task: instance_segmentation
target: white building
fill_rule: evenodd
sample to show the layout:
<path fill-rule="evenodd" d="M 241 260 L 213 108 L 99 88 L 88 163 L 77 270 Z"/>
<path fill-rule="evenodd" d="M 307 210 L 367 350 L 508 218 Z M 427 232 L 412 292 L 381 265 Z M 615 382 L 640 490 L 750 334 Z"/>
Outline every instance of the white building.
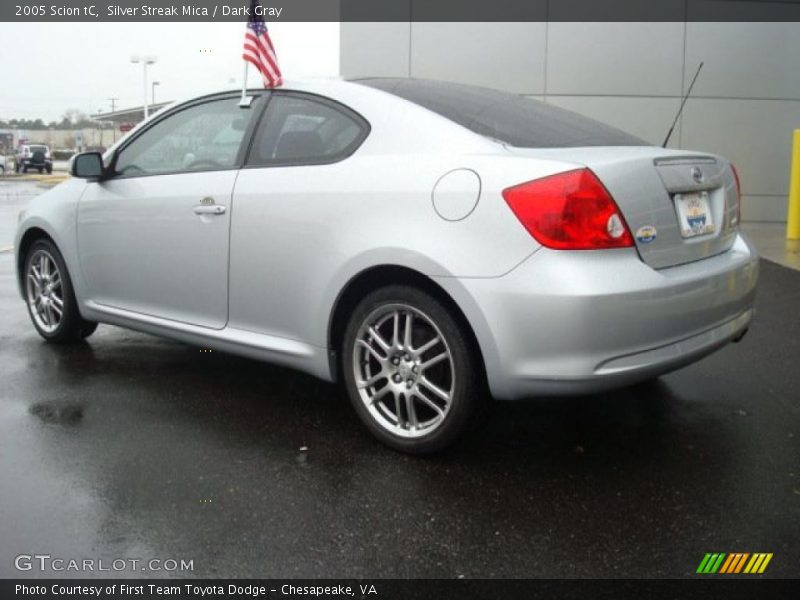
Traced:
<path fill-rule="evenodd" d="M 785 222 L 786 216 L 792 130 L 800 127 L 800 23 L 543 23 L 444 23 L 404 22 L 358 23 L 341 24 L 341 74 L 347 78 L 367 76 L 409 76 L 472 83 L 528 95 L 594 117 L 660 146 L 700 61 L 705 65 L 668 146 L 723 154 L 733 161 L 740 174 L 744 196 L 743 220 Z"/>

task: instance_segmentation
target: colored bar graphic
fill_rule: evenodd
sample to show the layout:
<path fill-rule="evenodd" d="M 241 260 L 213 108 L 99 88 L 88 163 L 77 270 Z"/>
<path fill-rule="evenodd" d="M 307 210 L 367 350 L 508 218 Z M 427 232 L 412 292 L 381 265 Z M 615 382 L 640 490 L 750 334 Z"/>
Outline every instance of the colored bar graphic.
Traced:
<path fill-rule="evenodd" d="M 750 574 L 762 574 L 773 557 L 773 553 L 743 553 L 706 553 L 696 571 L 699 574 L 737 574 L 741 573 Z"/>
<path fill-rule="evenodd" d="M 719 572 L 722 573 L 726 573 L 730 567 L 731 564 L 734 560 L 736 556 L 735 554 L 729 554 L 727 558 L 723 564 Z"/>
<path fill-rule="evenodd" d="M 732 572 L 739 574 L 742 569 L 743 568 L 746 561 L 750 555 L 749 553 L 743 553 L 740 558 L 734 570 L 732 568 Z"/>
<path fill-rule="evenodd" d="M 773 556 L 773 553 L 767 553 L 758 571 L 759 574 L 763 573 L 771 560 Z"/>
<path fill-rule="evenodd" d="M 706 553 L 703 559 L 698 567 L 696 571 L 696 573 L 706 573 L 705 569 L 707 565 L 710 560 L 711 554 L 707 553 Z"/>

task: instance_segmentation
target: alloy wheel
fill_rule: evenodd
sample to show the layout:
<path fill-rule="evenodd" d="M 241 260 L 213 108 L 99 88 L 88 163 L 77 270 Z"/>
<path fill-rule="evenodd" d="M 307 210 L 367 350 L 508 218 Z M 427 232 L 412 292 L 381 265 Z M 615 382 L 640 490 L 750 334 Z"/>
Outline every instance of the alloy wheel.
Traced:
<path fill-rule="evenodd" d="M 388 304 L 378 308 L 368 315 L 359 329 L 353 350 L 353 369 L 358 394 L 375 421 L 388 432 L 404 438 L 417 438 L 430 434 L 444 422 L 451 408 L 456 384 L 453 357 L 447 341 L 439 328 L 431 318 L 418 309 L 406 304 Z"/>
<path fill-rule="evenodd" d="M 37 325 L 47 333 L 51 333 L 57 329 L 63 317 L 64 305 L 64 298 L 61 273 L 52 255 L 45 250 L 39 248 L 31 258 L 26 275 L 26 286 L 27 298 L 31 314 Z"/>

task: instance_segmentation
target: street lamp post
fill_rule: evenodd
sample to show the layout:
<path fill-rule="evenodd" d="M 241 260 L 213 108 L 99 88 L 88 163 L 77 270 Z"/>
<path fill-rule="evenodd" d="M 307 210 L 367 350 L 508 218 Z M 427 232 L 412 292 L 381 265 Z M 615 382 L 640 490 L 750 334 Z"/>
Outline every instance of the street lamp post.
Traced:
<path fill-rule="evenodd" d="M 141 63 L 143 67 L 143 84 L 144 118 L 147 119 L 149 115 L 149 111 L 147 91 L 147 66 L 156 63 L 157 58 L 153 56 L 131 56 L 131 63 L 137 64 Z"/>
<path fill-rule="evenodd" d="M 153 81 L 151 85 L 152 90 L 151 99 L 151 103 L 154 107 L 156 103 L 155 94 L 155 87 L 160 85 L 160 81 Z"/>

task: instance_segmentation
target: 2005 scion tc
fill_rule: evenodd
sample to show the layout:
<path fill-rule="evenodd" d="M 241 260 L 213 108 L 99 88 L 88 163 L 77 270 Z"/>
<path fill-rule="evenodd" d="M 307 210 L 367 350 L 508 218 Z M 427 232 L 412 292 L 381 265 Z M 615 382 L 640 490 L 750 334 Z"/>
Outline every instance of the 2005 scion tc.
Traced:
<path fill-rule="evenodd" d="M 36 330 L 50 342 L 85 339 L 101 321 L 293 367 L 345 385 L 358 415 L 377 438 L 397 449 L 420 454 L 444 448 L 479 419 L 486 399 L 593 392 L 646 380 L 688 364 L 743 336 L 751 320 L 757 274 L 757 255 L 738 229 L 740 202 L 738 178 L 731 164 L 721 156 L 657 148 L 618 130 L 528 98 L 471 86 L 411 79 L 295 81 L 276 91 L 254 90 L 245 109 L 235 91 L 205 96 L 167 108 L 136 128 L 103 156 L 87 152 L 73 159 L 73 178 L 35 199 L 21 216 L 15 245 L 20 286 Z"/>

